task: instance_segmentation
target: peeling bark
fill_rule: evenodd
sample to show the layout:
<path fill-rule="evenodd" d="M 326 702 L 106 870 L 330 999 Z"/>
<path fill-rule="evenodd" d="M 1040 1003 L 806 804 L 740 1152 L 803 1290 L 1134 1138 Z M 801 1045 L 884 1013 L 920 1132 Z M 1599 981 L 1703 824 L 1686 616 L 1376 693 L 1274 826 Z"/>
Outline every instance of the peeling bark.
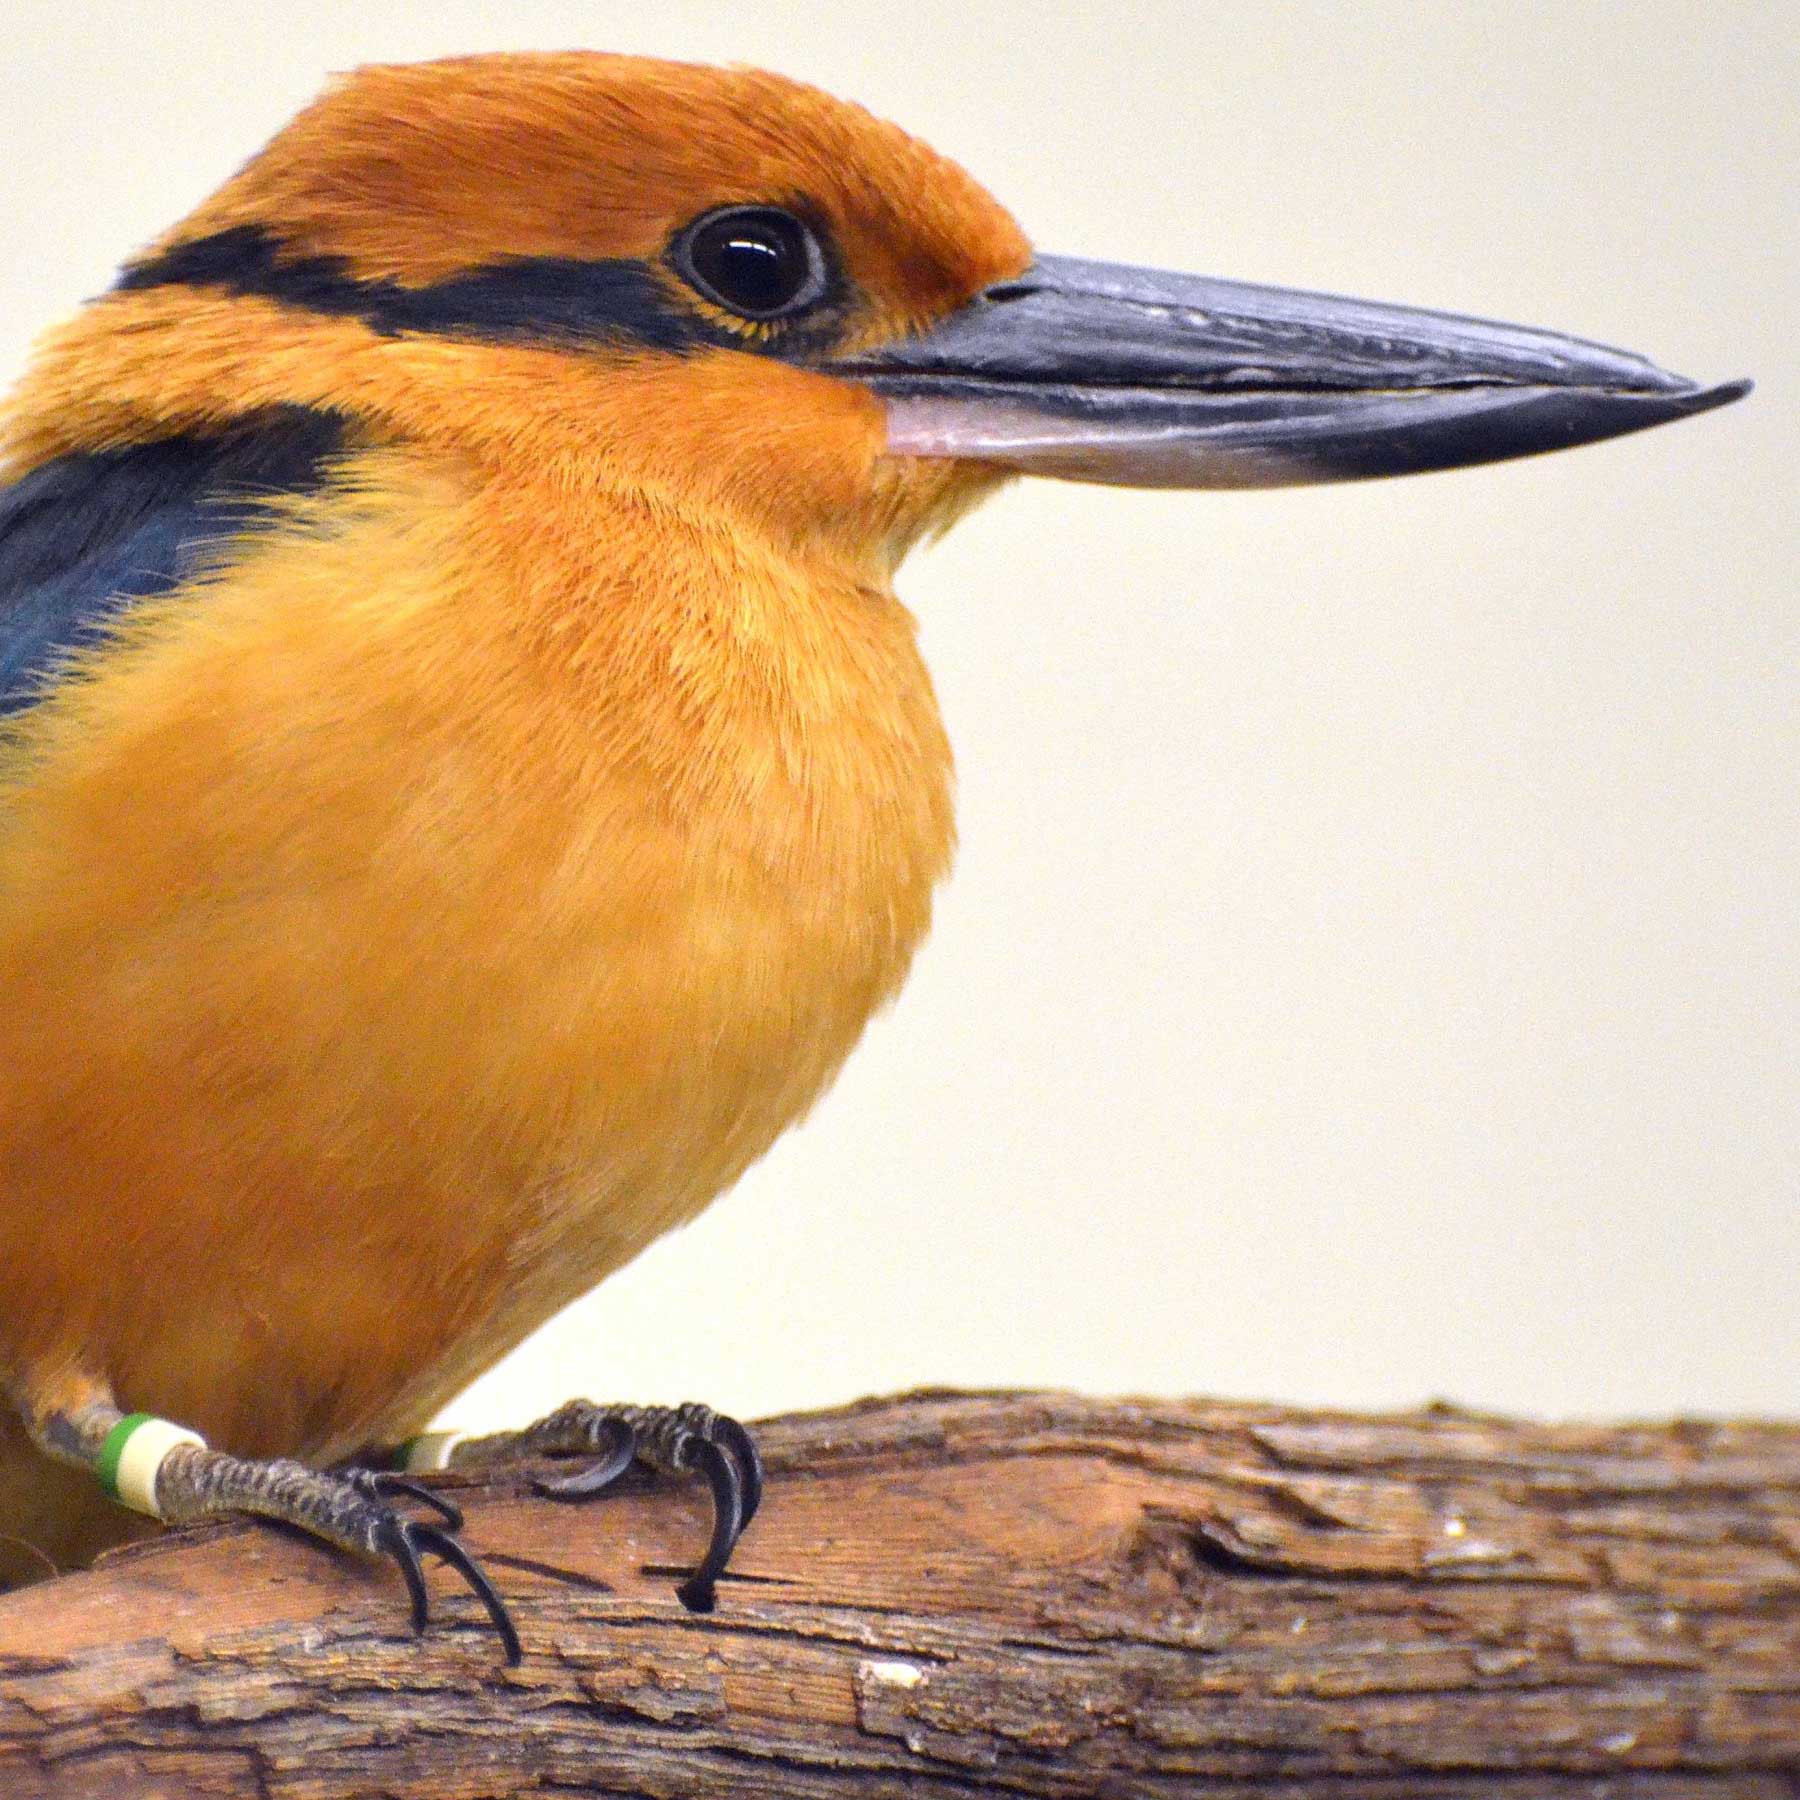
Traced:
<path fill-rule="evenodd" d="M 527 1659 L 507 1672 L 478 1605 L 447 1578 L 433 1581 L 440 1623 L 415 1642 L 397 1577 L 253 1525 L 189 1532 L 116 1554 L 93 1571 L 0 1599 L 0 1794 L 30 1796 L 502 1799 L 531 1794 L 966 1800 L 969 1795 L 1421 1800 L 1488 1794 L 1618 1800 L 1795 1800 L 1800 1794 L 1800 1425 L 1536 1426 L 1447 1411 L 1381 1418 L 1194 1402 L 929 1394 L 771 1422 L 761 1428 L 771 1486 L 710 1619 L 682 1613 L 669 1574 L 705 1540 L 704 1493 L 635 1485 L 580 1509 L 532 1498 L 519 1479 L 449 1481 L 471 1514 L 466 1538 L 515 1604 Z"/>

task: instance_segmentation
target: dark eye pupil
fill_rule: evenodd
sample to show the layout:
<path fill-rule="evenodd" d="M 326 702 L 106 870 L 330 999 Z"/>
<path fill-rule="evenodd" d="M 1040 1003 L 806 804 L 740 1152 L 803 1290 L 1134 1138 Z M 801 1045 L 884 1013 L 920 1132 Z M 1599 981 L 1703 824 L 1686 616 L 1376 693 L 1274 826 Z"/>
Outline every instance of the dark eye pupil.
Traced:
<path fill-rule="evenodd" d="M 819 261 L 804 224 L 787 214 L 767 208 L 737 208 L 705 220 L 691 232 L 684 247 L 685 272 L 705 296 L 750 318 L 773 318 L 812 298 L 819 283 Z"/>
<path fill-rule="evenodd" d="M 713 284 L 735 301 L 755 310 L 767 310 L 778 306 L 791 296 L 795 286 L 792 251 L 785 245 L 741 231 L 708 247 L 706 271 Z"/>

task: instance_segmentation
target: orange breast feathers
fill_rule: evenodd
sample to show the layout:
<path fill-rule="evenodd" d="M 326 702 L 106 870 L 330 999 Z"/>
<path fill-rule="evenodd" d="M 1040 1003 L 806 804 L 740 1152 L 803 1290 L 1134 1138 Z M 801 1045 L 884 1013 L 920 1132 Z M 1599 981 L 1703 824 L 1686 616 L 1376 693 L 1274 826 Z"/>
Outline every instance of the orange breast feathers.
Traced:
<path fill-rule="evenodd" d="M 0 1143 L 0 1309 L 11 1359 L 98 1358 L 140 1407 L 187 1421 L 234 1448 L 335 1454 L 363 1437 L 403 1434 L 537 1322 L 716 1194 L 816 1097 L 907 966 L 949 851 L 948 754 L 905 611 L 826 550 L 804 560 L 719 517 L 610 485 L 578 458 L 508 469 L 399 449 L 352 457 L 334 494 L 293 503 L 291 519 L 210 585 L 142 606 L 122 644 L 25 716 L 0 854 Z"/>

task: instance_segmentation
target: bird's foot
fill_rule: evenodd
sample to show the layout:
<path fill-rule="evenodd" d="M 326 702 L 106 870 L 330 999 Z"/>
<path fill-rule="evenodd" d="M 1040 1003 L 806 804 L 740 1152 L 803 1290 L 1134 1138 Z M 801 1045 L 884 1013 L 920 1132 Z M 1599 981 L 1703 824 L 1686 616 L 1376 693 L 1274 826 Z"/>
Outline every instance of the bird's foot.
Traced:
<path fill-rule="evenodd" d="M 429 1600 L 422 1559 L 431 1555 L 454 1570 L 480 1600 L 499 1635 L 508 1664 L 518 1665 L 522 1652 L 516 1628 L 497 1589 L 456 1536 L 463 1524 L 460 1508 L 413 1481 L 382 1471 L 319 1472 L 291 1460 L 245 1460 L 193 1445 L 171 1450 L 156 1474 L 155 1497 L 162 1518 L 183 1525 L 239 1512 L 282 1522 L 343 1549 L 369 1557 L 394 1559 L 407 1586 L 415 1631 L 423 1632 L 429 1620 Z M 417 1501 L 435 1510 L 441 1523 L 422 1521 L 399 1510 L 395 1500 Z"/>
<path fill-rule="evenodd" d="M 323 1473 L 291 1460 L 251 1460 L 214 1451 L 192 1430 L 146 1413 L 121 1413 L 108 1384 L 90 1373 L 65 1371 L 55 1385 L 25 1386 L 14 1397 L 30 1439 L 50 1458 L 89 1471 L 111 1498 L 136 1511 L 178 1526 L 242 1513 L 282 1523 L 354 1554 L 395 1560 L 409 1591 L 414 1629 L 423 1632 L 430 1615 L 422 1558 L 433 1556 L 457 1572 L 486 1609 L 511 1665 L 522 1659 L 518 1634 L 499 1592 L 457 1538 L 463 1519 L 457 1506 L 400 1475 L 368 1470 Z M 397 1509 L 395 1500 L 415 1501 L 434 1510 L 440 1522 L 424 1522 Z"/>
<path fill-rule="evenodd" d="M 595 1459 L 569 1476 L 535 1479 L 534 1486 L 545 1496 L 575 1502 L 602 1492 L 635 1464 L 664 1475 L 703 1474 L 711 1488 L 714 1506 L 713 1532 L 703 1559 L 676 1591 L 683 1605 L 697 1614 L 714 1610 L 717 1581 L 761 1501 L 764 1471 L 753 1438 L 742 1424 L 695 1402 L 673 1407 L 596 1403 L 575 1399 L 523 1431 L 454 1441 L 441 1465 L 460 1469 L 539 1456 L 586 1455 Z"/>

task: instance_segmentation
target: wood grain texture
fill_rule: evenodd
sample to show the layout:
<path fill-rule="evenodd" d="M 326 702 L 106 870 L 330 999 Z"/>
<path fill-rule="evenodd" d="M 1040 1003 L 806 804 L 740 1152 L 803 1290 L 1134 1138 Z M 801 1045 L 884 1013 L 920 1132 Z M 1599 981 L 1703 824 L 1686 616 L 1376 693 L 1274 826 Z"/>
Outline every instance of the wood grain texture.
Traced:
<path fill-rule="evenodd" d="M 120 1552 L 95 1570 L 0 1600 L 0 1794 L 480 1800 L 551 1794 L 735 1797 L 1260 1796 L 1426 1800 L 1492 1794 L 1646 1800 L 1800 1796 L 1800 1425 L 1538 1426 L 1449 1411 L 1373 1418 L 1193 1401 L 1106 1402 L 1065 1396 L 923 1394 L 764 1424 L 770 1493 L 710 1619 L 683 1614 L 669 1578 L 705 1537 L 702 1493 L 638 1485 L 580 1509 L 531 1498 L 520 1479 L 453 1482 L 471 1514 L 467 1539 L 515 1602 L 527 1658 L 506 1672 L 474 1601 L 436 1579 L 441 1624 L 415 1642 L 397 1578 L 255 1527 L 222 1527 Z"/>

